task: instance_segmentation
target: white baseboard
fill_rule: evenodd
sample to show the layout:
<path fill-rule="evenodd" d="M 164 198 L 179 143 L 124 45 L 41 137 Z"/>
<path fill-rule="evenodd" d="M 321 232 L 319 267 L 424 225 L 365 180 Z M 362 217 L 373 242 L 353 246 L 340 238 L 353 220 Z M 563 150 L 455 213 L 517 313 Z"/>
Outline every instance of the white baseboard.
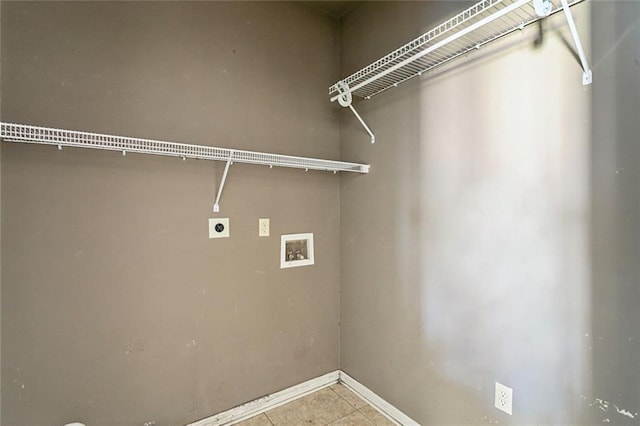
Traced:
<path fill-rule="evenodd" d="M 341 370 L 335 371 L 275 393 L 255 400 L 242 405 L 187 425 L 188 426 L 230 426 L 280 406 L 321 389 L 340 382 L 396 424 L 403 426 L 421 426 L 385 400 Z"/>
<path fill-rule="evenodd" d="M 340 370 L 340 382 L 347 387 L 396 424 L 403 426 L 420 426 L 419 424 L 394 406 L 382 398 L 353 378 L 344 372 Z"/>
<path fill-rule="evenodd" d="M 225 426 L 232 425 L 285 404 L 289 402 L 328 386 L 338 383 L 340 376 L 340 370 L 335 371 L 264 397 L 255 400 L 242 405 L 190 424 L 187 426 Z"/>

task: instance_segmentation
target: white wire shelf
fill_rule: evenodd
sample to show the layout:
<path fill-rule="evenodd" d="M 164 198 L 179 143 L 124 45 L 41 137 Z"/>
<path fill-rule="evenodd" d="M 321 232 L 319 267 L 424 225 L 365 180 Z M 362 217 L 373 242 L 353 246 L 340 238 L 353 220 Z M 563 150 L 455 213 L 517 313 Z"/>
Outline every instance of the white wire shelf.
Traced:
<path fill-rule="evenodd" d="M 123 154 L 130 153 L 152 154 L 182 158 L 199 159 L 254 164 L 275 167 L 281 167 L 335 172 L 347 172 L 368 173 L 371 166 L 364 164 L 284 155 L 189 144 L 102 134 L 1 122 L 0 127 L 0 137 L 7 142 L 31 143 L 56 146 L 60 149 L 64 147 L 71 147 L 88 148 L 122 152 Z"/>
<path fill-rule="evenodd" d="M 552 0 L 483 0 L 392 52 L 331 86 L 329 90 L 331 101 L 340 100 L 343 107 L 351 104 L 351 94 L 367 99 L 398 85 L 414 77 L 419 76 L 504 36 L 521 29 L 551 14 L 565 10 L 573 35 L 577 45 L 579 41 L 568 8 L 585 0 L 575 0 L 571 2 L 560 0 L 562 5 L 554 8 Z M 591 84 L 591 74 L 580 44 L 577 48 L 581 57 L 583 70 L 583 84 Z M 542 17 L 538 15 L 534 3 L 545 5 L 549 8 Z"/>

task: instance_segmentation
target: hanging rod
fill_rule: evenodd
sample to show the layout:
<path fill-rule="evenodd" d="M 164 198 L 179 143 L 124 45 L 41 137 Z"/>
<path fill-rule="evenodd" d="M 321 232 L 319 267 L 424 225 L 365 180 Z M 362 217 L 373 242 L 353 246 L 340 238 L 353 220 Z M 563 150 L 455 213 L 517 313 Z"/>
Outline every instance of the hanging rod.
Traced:
<path fill-rule="evenodd" d="M 244 163 L 280 167 L 337 172 L 347 172 L 368 173 L 370 166 L 366 164 L 362 164 L 294 156 L 240 150 L 207 146 L 102 134 L 1 122 L 0 127 L 0 137 L 7 142 L 31 143 L 56 146 L 60 149 L 67 147 L 89 148 L 113 151 L 160 155 L 173 157 L 222 161 L 228 162 L 231 157 L 234 163 Z"/>
<path fill-rule="evenodd" d="M 517 31 L 550 15 L 564 10 L 580 57 L 583 70 L 583 84 L 591 84 L 591 73 L 568 7 L 585 1 L 577 0 L 570 2 L 563 0 L 560 7 L 553 8 L 552 0 L 483 0 L 380 59 L 332 85 L 329 90 L 332 102 L 338 100 L 342 106 L 349 106 L 351 94 L 368 99 L 389 89 L 481 47 L 508 34 Z"/>

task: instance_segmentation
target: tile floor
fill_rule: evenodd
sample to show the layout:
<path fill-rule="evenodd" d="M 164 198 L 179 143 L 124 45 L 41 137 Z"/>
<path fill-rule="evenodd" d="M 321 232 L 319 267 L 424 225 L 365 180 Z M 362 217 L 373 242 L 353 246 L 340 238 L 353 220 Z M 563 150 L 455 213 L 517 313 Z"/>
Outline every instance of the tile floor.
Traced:
<path fill-rule="evenodd" d="M 339 383 L 303 397 L 237 424 L 237 426 L 307 426 L 311 425 L 326 426 L 391 426 L 395 424 L 344 386 Z"/>

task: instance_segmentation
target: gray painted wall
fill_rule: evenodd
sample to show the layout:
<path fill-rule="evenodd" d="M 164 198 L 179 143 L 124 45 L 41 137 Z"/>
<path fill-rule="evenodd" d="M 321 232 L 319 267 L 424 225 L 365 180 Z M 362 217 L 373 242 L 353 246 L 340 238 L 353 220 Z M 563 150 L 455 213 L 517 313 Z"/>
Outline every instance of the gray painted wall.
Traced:
<path fill-rule="evenodd" d="M 231 239 L 209 241 L 206 227 L 224 164 L 145 156 L 2 143 L 2 343 L 3 425 L 59 425 L 76 420 L 95 425 L 184 424 L 339 368 L 339 177 L 329 174 L 234 164 L 229 173 L 218 216 L 231 218 Z M 47 126 L 334 159 L 339 157 L 339 112 L 326 99 L 327 85 L 338 77 L 338 23 L 296 3 L 144 2 L 2 2 L 2 120 Z M 283 270 L 279 268 L 280 233 L 315 232 L 316 266 Z M 258 238 L 258 217 L 271 218 L 271 238 Z"/>
<path fill-rule="evenodd" d="M 538 27 L 510 36 L 489 50 L 482 49 L 431 78 L 413 81 L 356 106 L 378 137 L 372 147 L 364 131 L 347 110 L 342 113 L 342 156 L 373 164 L 367 179 L 342 176 L 342 228 L 341 368 L 422 424 L 628 424 L 640 422 L 638 357 L 640 267 L 638 261 L 640 218 L 638 150 L 640 3 L 636 2 L 593 2 L 573 8 L 585 46 L 593 45 L 594 85 L 583 88 L 579 66 L 564 41 L 572 42 L 562 16 L 545 23 L 540 41 Z M 342 28 L 342 72 L 348 75 L 465 6 L 462 2 L 370 2 L 345 17 Z M 496 380 L 514 389 L 514 413 L 512 418 L 492 407 Z"/>
<path fill-rule="evenodd" d="M 234 165 L 222 201 L 222 215 L 231 217 L 231 240 L 208 241 L 205 227 L 223 164 L 104 153 L 2 144 L 2 424 L 60 424 L 77 419 L 92 424 L 183 424 L 340 367 L 423 424 L 500 423 L 515 424 L 627 424 L 638 421 L 638 300 L 639 196 L 638 143 L 640 12 L 638 2 L 591 2 L 574 9 L 594 70 L 594 86 L 581 87 L 579 68 L 562 39 L 571 40 L 561 19 L 546 30 L 538 48 L 534 28 L 453 65 L 449 73 L 410 83 L 356 106 L 379 137 L 373 147 L 354 117 L 326 101 L 326 86 L 338 78 L 338 24 L 294 4 L 162 3 L 2 3 L 2 120 L 266 151 L 371 162 L 370 176 L 335 176 Z M 342 23 L 342 76 L 362 67 L 464 6 L 458 2 L 376 2 L 360 4 Z M 313 267 L 279 271 L 277 259 L 280 233 L 315 231 L 317 264 Z M 508 417 L 492 407 L 495 380 L 514 388 L 514 417 Z M 257 217 L 271 217 L 272 238 L 257 238 Z M 338 113 L 341 121 L 341 153 L 338 149 Z"/>
<path fill-rule="evenodd" d="M 638 261 L 640 250 L 640 123 L 638 119 L 640 108 L 640 3 L 633 1 L 613 2 L 595 2 L 592 7 L 593 59 L 600 83 L 593 88 L 591 184 L 592 200 L 592 294 L 593 396 L 608 402 L 606 409 L 596 411 L 592 418 L 598 423 L 607 418 L 618 424 L 640 424 L 640 371 L 637 367 L 640 356 L 640 312 L 637 307 L 640 302 L 640 265 Z M 620 414 L 620 409 L 630 412 Z"/>
<path fill-rule="evenodd" d="M 2 243 L 1 245 L 2 228 L 0 224 L 0 367 L 2 363 L 2 317 L 1 313 L 2 301 L 2 260 L 1 251 Z M 2 150 L 0 146 L 0 223 L 1 225 L 2 207 L 2 185 L 1 181 L 2 171 Z M 2 58 L 2 45 L 1 41 L 2 27 L 2 9 L 0 6 L 0 58 Z M 0 424 L 2 417 L 2 387 L 0 384 Z M 0 83 L 0 117 L 2 117 L 2 88 Z M 2 72 L 2 68 L 0 65 L 0 82 L 1 80 Z M 1 371 L 0 376 L 1 378 Z"/>

